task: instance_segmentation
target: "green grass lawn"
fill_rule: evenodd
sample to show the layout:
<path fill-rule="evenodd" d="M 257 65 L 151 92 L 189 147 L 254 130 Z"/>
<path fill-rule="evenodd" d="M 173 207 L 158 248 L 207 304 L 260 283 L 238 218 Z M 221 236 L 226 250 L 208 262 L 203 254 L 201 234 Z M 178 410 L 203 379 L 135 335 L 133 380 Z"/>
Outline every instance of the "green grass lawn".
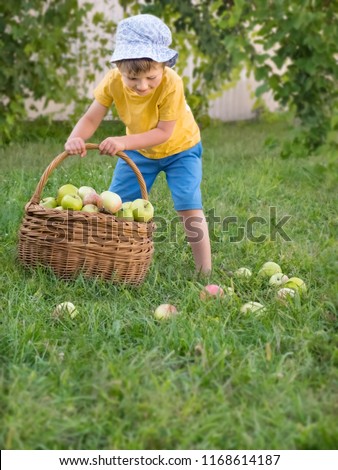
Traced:
<path fill-rule="evenodd" d="M 24 210 L 45 168 L 62 149 L 69 130 L 68 126 L 55 126 L 36 133 L 27 125 L 27 139 L 11 145 L 0 153 L 1 186 L 0 291 L 1 298 L 0 339 L 0 443 L 2 449 L 333 449 L 337 447 L 338 433 L 337 230 L 337 160 L 330 155 L 310 156 L 306 159 L 279 159 L 278 148 L 266 149 L 263 144 L 268 136 L 288 137 L 289 131 L 285 122 L 215 124 L 203 131 L 204 155 L 204 207 L 210 218 L 216 218 L 211 227 L 214 270 L 209 282 L 226 287 L 233 283 L 237 296 L 231 301 L 217 299 L 206 303 L 199 300 L 199 292 L 205 281 L 195 277 L 192 257 L 181 227 L 169 223 L 176 216 L 164 176 L 160 175 L 150 196 L 158 216 L 165 218 L 168 224 L 155 238 L 155 256 L 144 284 L 138 288 L 117 287 L 108 283 L 81 279 L 66 283 L 41 270 L 30 272 L 20 266 L 17 259 L 17 236 Z M 93 152 L 86 158 L 70 157 L 52 174 L 43 195 L 53 194 L 61 184 L 92 185 L 100 191 L 108 187 L 116 160 Z M 308 286 L 308 294 L 299 302 L 283 305 L 275 301 L 276 292 L 256 275 L 263 263 L 269 260 L 277 261 L 287 275 L 302 277 Z M 66 300 L 74 302 L 80 313 L 75 319 L 53 320 L 51 314 L 56 305 Z M 173 303 L 181 313 L 175 319 L 160 322 L 154 319 L 153 312 L 160 303 Z M 251 299 L 267 306 L 264 314 L 240 314 L 240 306 Z M 229 272 L 243 266 L 250 268 L 254 275 L 247 281 L 229 277 Z M 285 234 L 274 234 L 272 216 L 278 221 L 290 215 L 283 227 Z M 98 141 L 111 132 L 106 122 L 92 141 Z"/>

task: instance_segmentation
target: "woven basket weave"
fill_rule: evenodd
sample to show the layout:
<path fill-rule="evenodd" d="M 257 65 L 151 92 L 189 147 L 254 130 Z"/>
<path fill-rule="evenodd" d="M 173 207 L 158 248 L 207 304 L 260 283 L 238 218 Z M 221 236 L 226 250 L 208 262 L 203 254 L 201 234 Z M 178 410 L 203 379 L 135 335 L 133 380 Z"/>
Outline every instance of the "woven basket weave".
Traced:
<path fill-rule="evenodd" d="M 25 208 L 25 214 L 19 232 L 19 259 L 24 266 L 31 267 L 45 266 L 51 268 L 58 277 L 66 279 L 73 279 L 81 273 L 86 277 L 93 278 L 98 277 L 116 284 L 140 285 L 145 278 L 153 256 L 154 249 L 152 236 L 156 225 L 151 221 L 146 223 L 142 222 L 126 221 L 104 212 L 96 213 L 88 213 L 80 211 L 46 209 L 39 204 L 42 191 L 49 177 L 54 169 L 70 155 L 65 151 L 54 159 L 43 173 L 34 193 Z M 120 152 L 116 155 L 123 159 L 134 171 L 140 186 L 142 198 L 148 200 L 147 189 L 141 173 L 133 161 L 124 152 Z M 98 149 L 98 145 L 87 143 L 86 148 L 91 150 Z"/>

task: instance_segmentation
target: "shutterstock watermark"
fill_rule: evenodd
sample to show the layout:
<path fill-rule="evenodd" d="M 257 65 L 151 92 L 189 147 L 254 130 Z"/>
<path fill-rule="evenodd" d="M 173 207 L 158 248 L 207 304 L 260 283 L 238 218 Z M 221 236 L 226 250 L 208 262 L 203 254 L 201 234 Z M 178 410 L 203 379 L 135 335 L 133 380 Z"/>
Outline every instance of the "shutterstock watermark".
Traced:
<path fill-rule="evenodd" d="M 149 224 L 147 230 L 138 225 L 131 222 L 119 223 L 112 217 L 108 217 L 99 220 L 94 217 L 90 219 L 77 217 L 73 219 L 71 212 L 66 218 L 51 217 L 46 223 L 46 241 L 57 243 L 61 243 L 65 241 L 77 241 L 85 244 L 92 243 L 105 243 L 118 238 L 126 242 L 132 239 L 136 241 L 153 236 L 154 242 L 177 243 L 182 231 L 182 217 L 176 216 L 169 220 L 160 216 L 155 216 L 153 220 L 157 228 L 154 232 Z M 216 242 L 223 242 L 238 243 L 244 240 L 248 240 L 254 243 L 263 243 L 267 241 L 275 242 L 280 239 L 290 243 L 291 239 L 287 233 L 285 227 L 292 217 L 291 215 L 277 216 L 277 207 L 271 206 L 267 217 L 257 215 L 251 216 L 244 221 L 234 214 L 222 218 L 216 214 L 214 208 L 205 213 L 211 241 Z M 190 242 L 194 243 L 201 241 L 204 236 L 202 226 L 203 219 L 199 217 L 190 217 L 185 220 L 185 227 L 189 235 L 185 238 Z"/>
<path fill-rule="evenodd" d="M 251 216 L 245 221 L 240 222 L 240 217 L 233 215 L 227 216 L 222 218 L 216 214 L 214 208 L 205 213 L 208 225 L 210 238 L 213 242 L 220 242 L 226 239 L 231 243 L 238 243 L 244 240 L 248 240 L 254 243 L 263 243 L 266 241 L 277 241 L 278 237 L 286 242 L 290 242 L 291 240 L 284 227 L 292 217 L 291 215 L 284 215 L 278 218 L 276 207 L 270 206 L 268 217 L 259 216 L 257 215 Z M 177 216 L 169 221 L 162 217 L 158 216 L 154 218 L 157 228 L 154 238 L 157 242 L 169 242 L 173 243 L 177 242 L 178 236 L 178 231 L 181 224 L 181 218 Z M 186 228 L 189 232 L 188 242 L 197 242 L 202 240 L 203 234 L 201 227 L 202 218 L 196 217 L 190 217 L 185 221 Z"/>

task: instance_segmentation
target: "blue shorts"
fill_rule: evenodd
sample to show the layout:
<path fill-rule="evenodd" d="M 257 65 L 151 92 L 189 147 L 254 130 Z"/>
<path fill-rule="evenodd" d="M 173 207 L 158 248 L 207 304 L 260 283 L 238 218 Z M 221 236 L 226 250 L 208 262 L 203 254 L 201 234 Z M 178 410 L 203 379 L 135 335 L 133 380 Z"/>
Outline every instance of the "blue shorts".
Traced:
<path fill-rule="evenodd" d="M 148 193 L 149 193 L 157 175 L 162 171 L 166 174 L 166 178 L 174 203 L 175 210 L 181 210 L 202 209 L 202 202 L 200 186 L 202 177 L 202 144 L 200 143 L 189 149 L 171 156 L 159 159 L 151 159 L 144 156 L 137 151 L 129 150 L 125 152 L 135 163 L 142 174 L 146 184 Z M 123 201 L 131 201 L 141 197 L 140 187 L 134 172 L 128 164 L 118 157 L 118 159 L 109 190 L 119 194 Z"/>

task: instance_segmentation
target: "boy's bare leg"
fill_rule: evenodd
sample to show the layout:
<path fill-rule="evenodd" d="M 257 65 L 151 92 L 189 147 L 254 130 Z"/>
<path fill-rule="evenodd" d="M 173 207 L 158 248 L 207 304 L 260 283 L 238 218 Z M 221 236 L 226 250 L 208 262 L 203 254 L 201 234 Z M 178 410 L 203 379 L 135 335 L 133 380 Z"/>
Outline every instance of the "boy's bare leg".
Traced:
<path fill-rule="evenodd" d="M 188 242 L 189 242 L 192 249 L 197 274 L 198 272 L 206 275 L 210 275 L 212 266 L 211 259 L 211 252 L 208 225 L 204 215 L 203 210 L 192 210 L 177 211 L 183 223 Z"/>

